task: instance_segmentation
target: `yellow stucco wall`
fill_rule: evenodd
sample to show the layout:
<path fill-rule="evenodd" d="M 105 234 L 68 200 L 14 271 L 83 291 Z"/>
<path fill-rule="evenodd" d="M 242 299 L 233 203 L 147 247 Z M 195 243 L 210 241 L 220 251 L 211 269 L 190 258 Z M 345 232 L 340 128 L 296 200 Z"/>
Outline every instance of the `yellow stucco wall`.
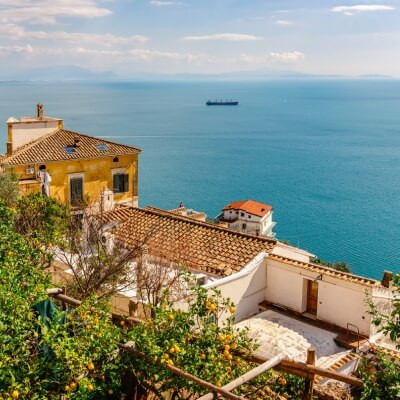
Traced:
<path fill-rule="evenodd" d="M 95 159 L 81 160 L 73 160 L 61 162 L 50 162 L 46 164 L 46 168 L 52 179 L 50 186 L 50 195 L 58 199 L 64 203 L 69 203 L 70 197 L 70 191 L 69 180 L 72 174 L 83 174 L 83 188 L 84 194 L 89 196 L 90 201 L 95 202 L 99 202 L 101 191 L 105 189 L 113 190 L 113 184 L 112 169 L 124 169 L 125 173 L 129 174 L 129 191 L 125 193 L 114 193 L 114 202 L 127 202 L 132 200 L 133 205 L 137 205 L 138 186 L 138 154 L 118 156 L 119 162 L 113 162 L 113 157 L 100 157 Z M 22 180 L 34 179 L 41 164 L 18 166 L 14 168 L 17 175 Z M 39 190 L 36 185 L 29 184 L 30 191 L 20 189 L 25 193 Z M 35 175 L 27 175 L 26 170 L 28 167 L 35 168 Z M 25 185 L 21 183 L 21 188 Z"/>

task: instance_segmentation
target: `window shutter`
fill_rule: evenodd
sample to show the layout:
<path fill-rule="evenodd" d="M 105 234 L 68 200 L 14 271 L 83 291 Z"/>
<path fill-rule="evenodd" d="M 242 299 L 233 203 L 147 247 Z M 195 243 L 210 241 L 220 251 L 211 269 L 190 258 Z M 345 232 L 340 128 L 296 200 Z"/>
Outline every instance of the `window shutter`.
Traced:
<path fill-rule="evenodd" d="M 81 178 L 73 178 L 70 180 L 70 184 L 71 204 L 74 206 L 79 205 L 82 203 L 83 197 L 83 179 Z"/>
<path fill-rule="evenodd" d="M 124 192 L 128 192 L 129 190 L 129 174 L 125 174 L 124 177 Z"/>
<path fill-rule="evenodd" d="M 119 191 L 119 184 L 118 186 L 119 180 L 119 176 L 118 174 L 114 174 L 113 177 L 113 191 L 116 193 L 120 192 Z"/>

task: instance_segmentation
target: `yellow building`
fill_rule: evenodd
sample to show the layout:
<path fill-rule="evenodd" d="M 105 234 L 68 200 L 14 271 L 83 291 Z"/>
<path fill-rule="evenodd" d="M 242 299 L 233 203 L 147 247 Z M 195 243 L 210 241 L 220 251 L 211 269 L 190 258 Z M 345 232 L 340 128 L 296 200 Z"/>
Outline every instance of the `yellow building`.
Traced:
<path fill-rule="evenodd" d="M 130 146 L 112 142 L 64 129 L 62 119 L 46 117 L 43 113 L 43 106 L 38 104 L 36 117 L 24 117 L 19 120 L 11 118 L 7 121 L 8 131 L 7 154 L 0 158 L 0 169 L 13 168 L 20 179 L 20 186 L 22 193 L 43 191 L 43 180 L 41 172 L 47 172 L 49 177 L 48 189 L 50 196 L 58 199 L 62 202 L 76 206 L 80 205 L 83 198 L 87 196 L 92 203 L 102 203 L 107 209 L 111 208 L 116 204 L 138 205 L 138 156 L 141 150 Z"/>

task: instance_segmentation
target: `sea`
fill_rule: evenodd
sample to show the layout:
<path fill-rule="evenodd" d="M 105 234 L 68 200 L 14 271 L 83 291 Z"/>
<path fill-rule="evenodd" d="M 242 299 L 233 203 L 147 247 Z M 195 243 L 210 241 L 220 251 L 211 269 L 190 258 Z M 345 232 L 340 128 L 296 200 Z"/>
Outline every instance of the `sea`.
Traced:
<path fill-rule="evenodd" d="M 64 82 L 0 83 L 0 121 L 4 122 L 0 135 L 1 152 L 5 151 L 7 129 L 5 122 L 9 116 L 35 115 L 37 102 L 44 103 L 45 115 L 64 118 L 65 128 L 142 148 L 139 169 L 139 206 L 151 205 L 167 209 L 175 208 L 182 201 L 187 207 L 206 212 L 213 219 L 228 202 L 250 198 L 273 206 L 277 237 L 309 251 L 326 261 L 346 261 L 354 273 L 380 279 L 385 269 L 400 273 L 400 80 L 294 80 L 241 81 L 119 82 L 104 83 Z M 237 107 L 206 107 L 205 102 L 210 99 L 234 99 L 240 101 Z"/>

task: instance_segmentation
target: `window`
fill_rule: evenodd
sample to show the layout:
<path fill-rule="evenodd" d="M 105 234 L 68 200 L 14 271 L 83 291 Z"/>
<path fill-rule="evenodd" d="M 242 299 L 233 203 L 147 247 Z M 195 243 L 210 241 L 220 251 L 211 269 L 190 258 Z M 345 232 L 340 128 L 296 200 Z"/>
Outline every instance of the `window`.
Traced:
<path fill-rule="evenodd" d="M 114 163 L 118 163 L 119 162 L 119 158 L 118 157 L 114 157 L 113 160 Z"/>
<path fill-rule="evenodd" d="M 81 177 L 76 177 L 74 178 L 70 178 L 70 201 L 72 206 L 77 206 L 82 205 L 83 201 L 83 178 Z"/>
<path fill-rule="evenodd" d="M 75 153 L 75 147 L 73 146 L 66 146 L 64 149 L 67 154 L 71 154 Z"/>
<path fill-rule="evenodd" d="M 114 193 L 124 193 L 129 191 L 129 176 L 128 174 L 120 173 L 115 173 L 113 176 L 113 189 Z"/>
<path fill-rule="evenodd" d="M 246 230 L 246 224 L 242 224 L 242 230 Z"/>
<path fill-rule="evenodd" d="M 97 144 L 96 146 L 99 151 L 106 151 L 108 150 L 108 146 L 105 144 Z"/>
<path fill-rule="evenodd" d="M 245 216 L 244 212 L 241 212 L 241 216 L 244 217 Z"/>
<path fill-rule="evenodd" d="M 251 217 L 251 215 L 248 215 L 249 220 Z"/>

